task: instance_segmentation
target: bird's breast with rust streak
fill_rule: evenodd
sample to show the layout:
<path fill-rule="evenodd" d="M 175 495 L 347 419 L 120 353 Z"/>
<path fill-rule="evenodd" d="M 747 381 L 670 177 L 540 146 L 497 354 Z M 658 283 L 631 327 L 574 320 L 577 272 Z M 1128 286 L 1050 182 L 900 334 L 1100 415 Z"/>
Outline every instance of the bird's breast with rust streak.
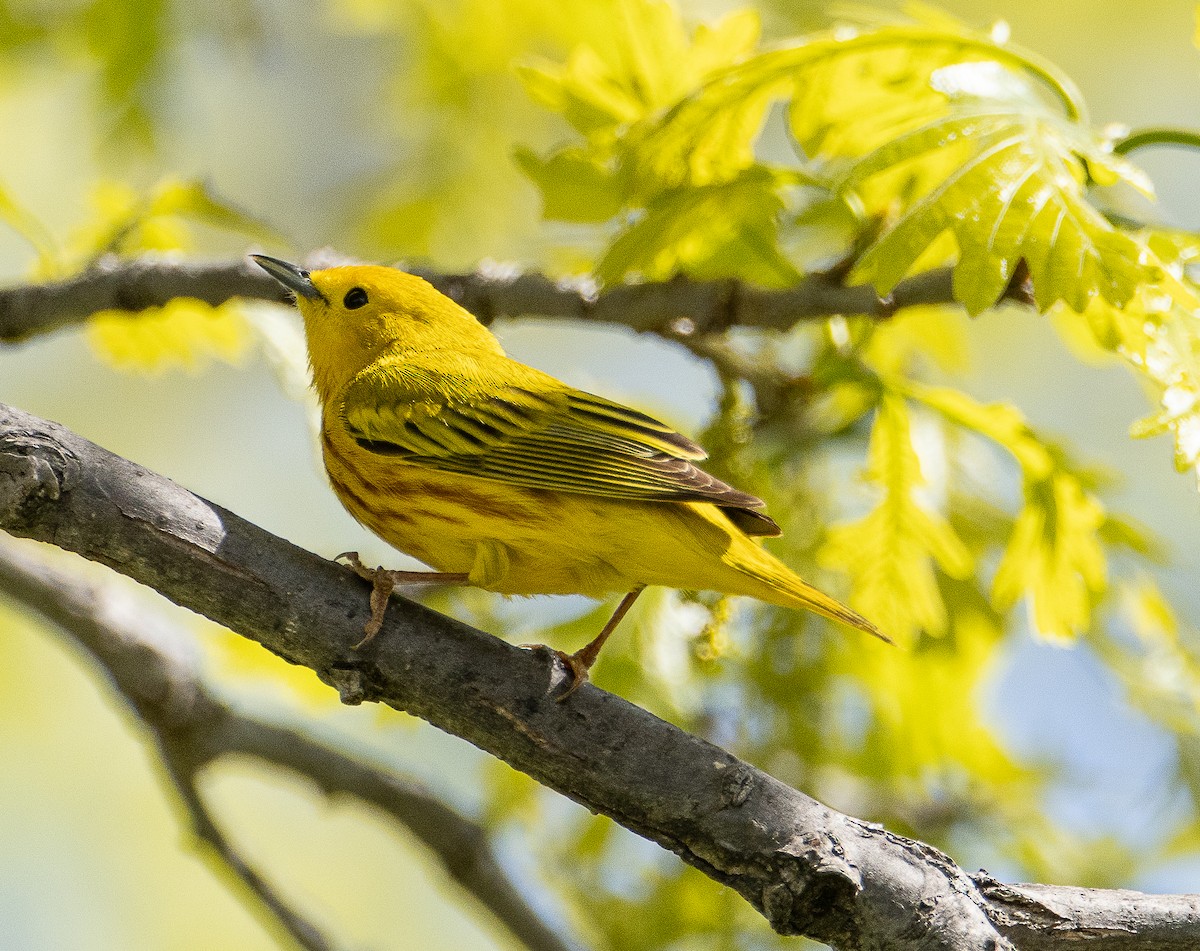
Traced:
<path fill-rule="evenodd" d="M 332 487 L 350 515 L 394 547 L 439 571 L 469 572 L 482 542 L 501 542 L 513 557 L 512 574 L 497 590 L 514 594 L 594 591 L 598 594 L 621 589 L 622 583 L 589 545 L 589 539 L 571 526 L 579 517 L 580 498 L 573 498 L 569 510 L 559 493 L 513 486 L 494 480 L 435 470 L 361 448 L 349 436 L 327 430 L 322 435 L 323 458 Z M 597 522 L 606 522 L 605 503 L 598 501 L 592 515 Z"/>

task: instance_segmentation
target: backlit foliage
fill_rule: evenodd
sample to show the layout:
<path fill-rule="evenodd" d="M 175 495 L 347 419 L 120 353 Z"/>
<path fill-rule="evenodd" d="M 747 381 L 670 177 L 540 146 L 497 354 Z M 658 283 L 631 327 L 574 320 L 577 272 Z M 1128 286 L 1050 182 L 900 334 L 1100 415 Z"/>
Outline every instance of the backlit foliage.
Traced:
<path fill-rule="evenodd" d="M 779 45 L 755 46 L 756 23 L 742 11 L 689 34 L 670 26 L 672 59 L 705 66 L 678 69 L 668 85 L 648 81 L 668 69 L 639 34 L 615 54 L 578 47 L 560 67 L 541 65 L 524 73 L 531 96 L 562 115 L 579 136 L 543 157 L 518 156 L 542 194 L 546 217 L 596 224 L 605 237 L 592 266 L 604 282 L 733 276 L 763 286 L 788 286 L 830 264 L 885 297 L 905 281 L 948 266 L 955 300 L 971 315 L 984 314 L 1015 290 L 1125 360 L 1150 382 L 1162 405 L 1134 434 L 1173 431 L 1181 470 L 1200 462 L 1195 290 L 1188 271 L 1197 244 L 1192 235 L 1130 222 L 1107 212 L 1106 191 L 1120 184 L 1152 197 L 1151 180 L 1090 123 L 1078 90 L 1055 67 L 1009 44 L 1002 27 L 986 35 L 922 8 L 911 21 L 850 26 Z M 902 311 L 886 323 L 857 318 L 826 335 L 806 327 L 792 333 L 810 339 L 797 427 L 780 428 L 775 405 L 760 405 L 753 440 L 734 455 L 760 459 L 759 479 L 822 469 L 812 454 L 840 460 L 850 450 L 831 433 L 851 434 L 866 491 L 814 510 L 784 505 L 827 525 L 823 537 L 810 538 L 806 557 L 848 578 L 851 602 L 906 646 L 895 653 L 842 648 L 814 664 L 798 660 L 793 622 L 776 620 L 732 651 L 769 656 L 791 690 L 768 689 L 740 655 L 718 663 L 713 678 L 744 696 L 745 733 L 772 737 L 756 752 L 769 757 L 776 741 L 798 758 L 782 774 L 812 788 L 858 782 L 884 797 L 870 800 L 887 822 L 929 830 L 910 810 L 935 789 L 947 837 L 996 824 L 995 849 L 1041 875 L 1082 875 L 1102 861 L 1119 877 L 1136 865 L 1129 848 L 1110 838 L 1080 839 L 1056 826 L 1035 804 L 1042 777 L 1001 748 L 980 716 L 978 697 L 1010 630 L 1025 624 L 1039 637 L 1064 643 L 1087 636 L 1129 683 L 1143 645 L 1108 636 L 1130 565 L 1152 553 L 1153 543 L 1104 504 L 1102 478 L 1028 425 L 1016 407 L 978 402 L 952 386 L 927 382 L 925 368 L 946 354 L 945 327 Z M 770 132 L 781 102 L 793 152 L 784 154 Z M 628 0 L 642 18 L 666 17 L 665 3 Z M 733 345 L 764 359 L 772 352 L 742 337 Z M 784 648 L 769 633 L 778 623 L 792 631 Z"/>

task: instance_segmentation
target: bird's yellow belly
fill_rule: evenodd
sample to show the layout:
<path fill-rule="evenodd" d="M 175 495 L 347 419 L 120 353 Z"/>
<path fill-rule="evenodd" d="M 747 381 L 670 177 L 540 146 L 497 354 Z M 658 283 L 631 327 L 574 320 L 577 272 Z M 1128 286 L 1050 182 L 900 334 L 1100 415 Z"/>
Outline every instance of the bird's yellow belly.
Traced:
<path fill-rule="evenodd" d="M 325 464 L 333 489 L 349 512 L 362 524 L 401 551 L 439 571 L 472 573 L 472 584 L 506 594 L 582 594 L 599 597 L 644 583 L 672 583 L 665 578 L 632 576 L 658 572 L 637 568 L 654 541 L 637 528 L 647 504 L 655 511 L 663 506 L 522 488 L 493 480 L 432 470 L 364 450 L 349 439 L 324 439 Z"/>
<path fill-rule="evenodd" d="M 813 588 L 735 527 L 715 505 L 702 502 L 650 502 L 615 500 L 586 494 L 527 489 L 490 479 L 442 472 L 365 450 L 354 443 L 339 425 L 322 434 L 326 467 L 336 493 L 353 516 L 390 544 L 442 572 L 466 573 L 471 584 L 506 595 L 581 594 L 596 597 L 650 585 L 748 595 L 790 608 L 806 608 L 854 627 L 880 634 L 868 621 Z"/>

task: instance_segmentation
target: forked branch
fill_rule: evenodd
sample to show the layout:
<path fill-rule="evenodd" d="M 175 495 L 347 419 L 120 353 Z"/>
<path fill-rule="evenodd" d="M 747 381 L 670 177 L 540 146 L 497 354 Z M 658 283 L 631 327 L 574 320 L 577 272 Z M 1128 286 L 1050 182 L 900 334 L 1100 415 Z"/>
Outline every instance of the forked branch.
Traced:
<path fill-rule="evenodd" d="M 206 804 L 198 782 L 206 766 L 220 758 L 242 754 L 287 770 L 314 783 L 325 795 L 350 797 L 371 806 L 405 826 L 441 864 L 445 872 L 530 951 L 572 951 L 577 948 L 548 926 L 513 885 L 491 847 L 485 831 L 418 783 L 367 764 L 305 734 L 261 720 L 218 699 L 205 686 L 194 659 L 185 649 L 187 634 L 170 626 L 164 618 L 147 617 L 146 606 L 115 586 L 84 583 L 38 558 L 7 536 L 0 533 L 0 592 L 21 602 L 58 627 L 97 662 L 118 694 L 134 711 L 155 740 L 168 778 L 182 799 L 196 835 L 207 848 L 202 854 L 232 872 L 304 951 L 326 951 L 336 946 L 272 887 L 267 876 L 255 869 L 222 830 Z"/>

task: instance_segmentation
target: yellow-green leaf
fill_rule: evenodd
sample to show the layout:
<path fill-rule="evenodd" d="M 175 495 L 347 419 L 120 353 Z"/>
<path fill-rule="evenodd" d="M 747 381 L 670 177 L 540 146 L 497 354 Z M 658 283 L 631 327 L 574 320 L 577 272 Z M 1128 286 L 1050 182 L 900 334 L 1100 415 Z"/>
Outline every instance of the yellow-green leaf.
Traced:
<path fill-rule="evenodd" d="M 1040 101 L 1030 77 L 995 62 L 998 48 L 962 33 L 894 32 L 895 28 L 841 45 L 836 54 L 827 56 L 803 68 L 789 110 L 790 127 L 808 156 L 824 159 L 862 156 L 905 133 L 944 116 L 954 101 L 969 98 L 1036 104 Z"/>
<path fill-rule="evenodd" d="M 706 80 L 749 55 L 758 41 L 759 17 L 753 10 L 735 11 L 712 25 L 700 25 L 689 38 L 676 9 L 662 0 L 616 0 L 614 10 L 618 25 L 612 38 L 615 42 L 601 52 L 586 44 L 575 47 L 565 65 L 531 64 L 518 70 L 531 97 L 563 117 L 587 139 L 593 162 L 621 170 L 629 186 L 629 197 L 639 193 L 647 197 L 685 182 L 703 184 L 728 178 L 753 163 L 753 147 L 768 100 L 755 90 L 712 117 L 700 136 L 707 146 L 693 150 L 681 164 L 663 167 L 659 160 L 664 146 L 655 136 L 662 114 L 702 86 Z"/>
<path fill-rule="evenodd" d="M 1033 433 L 1020 411 L 1012 405 L 999 403 L 985 404 L 954 388 L 930 386 L 907 381 L 894 381 L 893 385 L 909 396 L 922 402 L 956 424 L 976 432 L 995 442 L 1012 454 L 1021 467 L 1026 478 L 1035 481 L 1049 477 L 1055 465 L 1055 460 L 1045 444 Z"/>
<path fill-rule="evenodd" d="M 603 61 L 589 46 L 579 46 L 571 55 L 565 67 L 559 69 L 550 64 L 528 64 L 518 67 L 518 74 L 530 96 L 537 102 L 552 111 L 561 115 L 580 133 L 589 135 L 608 130 L 615 126 L 636 121 L 642 113 L 636 99 L 612 80 Z"/>
<path fill-rule="evenodd" d="M 1105 518 L 1104 507 L 1072 474 L 1059 469 L 1050 478 L 1026 484 L 1025 502 L 994 578 L 993 593 L 998 606 L 1008 608 L 1024 597 L 1029 599 L 1035 633 L 1048 639 L 1063 641 L 1073 639 L 1090 627 L 1094 605 L 1107 588 L 1107 562 L 1098 534 Z"/>
<path fill-rule="evenodd" d="M 896 388 L 942 414 L 947 420 L 983 435 L 1011 453 L 1020 466 L 1024 484 L 1024 500 L 992 584 L 995 603 L 1005 610 L 1023 598 L 1029 599 L 1036 634 L 1059 640 L 1072 639 L 1091 625 L 1093 608 L 1107 586 L 1107 565 L 1100 534 L 1107 524 L 1106 511 L 1083 478 L 1066 465 L 1059 452 L 1034 435 L 1018 410 L 1006 404 L 982 404 L 952 388 L 927 386 L 906 381 L 894 383 Z"/>
<path fill-rule="evenodd" d="M 966 370 L 969 360 L 967 321 L 960 308 L 948 305 L 920 305 L 904 308 L 891 319 L 878 325 L 868 339 L 864 351 L 864 359 L 884 377 L 903 376 L 917 360 L 930 360 L 943 370 L 958 372 Z"/>
<path fill-rule="evenodd" d="M 855 190 L 877 176 L 911 174 L 909 167 L 927 161 L 944 168 L 947 147 L 957 154 L 953 169 L 936 186 L 905 206 L 898 219 L 861 257 L 852 278 L 872 282 L 881 293 L 887 293 L 909 272 L 928 247 L 945 232 L 953 233 L 960 251 L 954 273 L 954 295 L 974 314 L 997 302 L 1023 259 L 1029 269 L 1038 306 L 1044 310 L 1060 299 L 1079 312 L 1098 294 L 1118 307 L 1129 301 L 1140 285 L 1158 280 L 1162 270 L 1146 246 L 1111 224 L 1087 201 L 1085 158 L 1100 151 L 1077 127 L 1035 112 L 1003 111 L 954 115 L 892 140 L 855 165 L 843 186 Z"/>
<path fill-rule="evenodd" d="M 121 369 L 156 373 L 171 368 L 198 369 L 213 358 L 235 363 L 243 358 L 249 349 L 251 335 L 238 301 L 216 307 L 188 298 L 177 298 L 162 307 L 136 314 L 119 311 L 101 311 L 90 319 L 87 326 L 89 342 L 104 359 Z"/>
<path fill-rule="evenodd" d="M 1056 95 L 1066 114 L 1073 119 L 1080 111 L 1078 95 L 1070 81 L 1030 55 L 998 44 L 993 39 L 940 23 L 936 25 L 894 25 L 857 33 L 843 31 L 813 36 L 796 45 L 759 53 L 710 76 L 709 82 L 667 115 L 644 144 L 644 162 L 659 180 L 678 183 L 698 167 L 716 174 L 732 175 L 752 163 L 753 145 L 771 101 L 791 96 L 789 115 L 793 134 L 807 156 L 826 160 L 862 155 L 896 136 L 944 115 L 951 99 L 965 95 L 952 89 L 954 74 L 935 75 L 941 70 L 958 67 L 958 86 L 965 84 L 965 70 L 974 70 L 973 94 L 980 95 L 983 63 L 1004 68 L 1003 83 L 993 78 L 989 91 L 1033 102 L 1033 79 Z"/>
<path fill-rule="evenodd" d="M 845 570 L 851 576 L 854 605 L 892 636 L 908 642 L 922 632 L 943 635 L 947 627 L 947 615 L 934 569 L 935 564 L 951 577 L 966 578 L 975 568 L 971 554 L 942 515 L 920 500 L 919 493 L 927 481 L 913 443 L 908 408 L 902 399 L 887 394 L 880 402 L 871 434 L 866 479 L 883 490 L 879 504 L 863 519 L 832 527 L 820 557 L 825 564 Z"/>
<path fill-rule="evenodd" d="M 268 243 L 285 243 L 285 239 L 266 223 L 217 196 L 206 182 L 192 180 L 166 179 L 156 186 L 147 200 L 144 214 L 148 220 L 161 216 L 174 216 L 236 233 Z"/>
<path fill-rule="evenodd" d="M 735 180 L 703 187 L 681 188 L 660 194 L 649 202 L 644 214 L 618 234 L 597 266 L 596 273 L 607 284 L 632 277 L 647 280 L 663 280 L 680 271 L 700 279 L 734 276 L 761 286 L 785 286 L 798 280 L 799 272 L 778 249 L 778 234 L 782 204 L 777 192 L 777 176 L 762 168 L 750 170 Z"/>
<path fill-rule="evenodd" d="M 74 230 L 68 241 L 67 258 L 85 266 L 104 254 L 126 254 L 188 250 L 193 244 L 193 225 L 202 224 L 230 231 L 268 243 L 284 243 L 279 234 L 260 221 L 216 197 L 205 183 L 168 178 L 142 194 L 125 183 L 107 180 L 97 183 L 91 194 L 92 216 Z"/>
<path fill-rule="evenodd" d="M 543 217 L 550 220 L 589 223 L 606 222 L 619 213 L 624 203 L 624 188 L 617 174 L 581 148 L 566 148 L 543 160 L 528 149 L 519 149 L 515 156 L 518 165 L 541 192 L 543 204 Z"/>
<path fill-rule="evenodd" d="M 1016 764 L 1000 745 L 978 706 L 977 690 L 990 673 L 1001 631 L 994 615 L 958 606 L 949 637 L 920 639 L 911 649 L 845 653 L 845 675 L 864 685 L 872 714 L 861 752 L 852 746 L 838 755 L 838 764 L 860 760 L 863 769 L 878 782 L 880 776 L 896 781 L 919 780 L 922 795 L 927 795 L 931 780 L 947 770 L 961 782 L 961 772 L 1005 789 L 1031 784 L 1033 776 Z"/>
<path fill-rule="evenodd" d="M 529 94 L 544 106 L 562 115 L 576 130 L 589 137 L 613 134 L 618 128 L 654 116 L 678 102 L 713 73 L 751 52 L 758 38 L 758 15 L 750 9 L 733 13 L 711 26 L 700 26 L 690 39 L 676 7 L 665 0 L 615 0 L 612 11 L 617 23 L 611 47 L 600 50 L 584 43 L 576 47 L 562 68 L 548 63 L 528 64 L 518 70 Z"/>
<path fill-rule="evenodd" d="M 1179 471 L 1196 470 L 1200 477 L 1200 322 L 1195 300 L 1185 304 L 1184 299 L 1195 293 L 1191 284 L 1185 281 L 1165 290 L 1154 286 L 1144 287 L 1122 310 L 1097 302 L 1083 314 L 1101 345 L 1112 349 L 1137 369 L 1151 384 L 1159 405 L 1159 410 L 1131 426 L 1131 435 L 1139 439 L 1169 432 L 1173 436 L 1175 465 Z"/>
<path fill-rule="evenodd" d="M 47 277 L 57 274 L 60 253 L 53 235 L 37 218 L 14 199 L 7 189 L 0 187 L 0 221 L 7 225 L 32 245 L 37 255 L 37 273 Z"/>

